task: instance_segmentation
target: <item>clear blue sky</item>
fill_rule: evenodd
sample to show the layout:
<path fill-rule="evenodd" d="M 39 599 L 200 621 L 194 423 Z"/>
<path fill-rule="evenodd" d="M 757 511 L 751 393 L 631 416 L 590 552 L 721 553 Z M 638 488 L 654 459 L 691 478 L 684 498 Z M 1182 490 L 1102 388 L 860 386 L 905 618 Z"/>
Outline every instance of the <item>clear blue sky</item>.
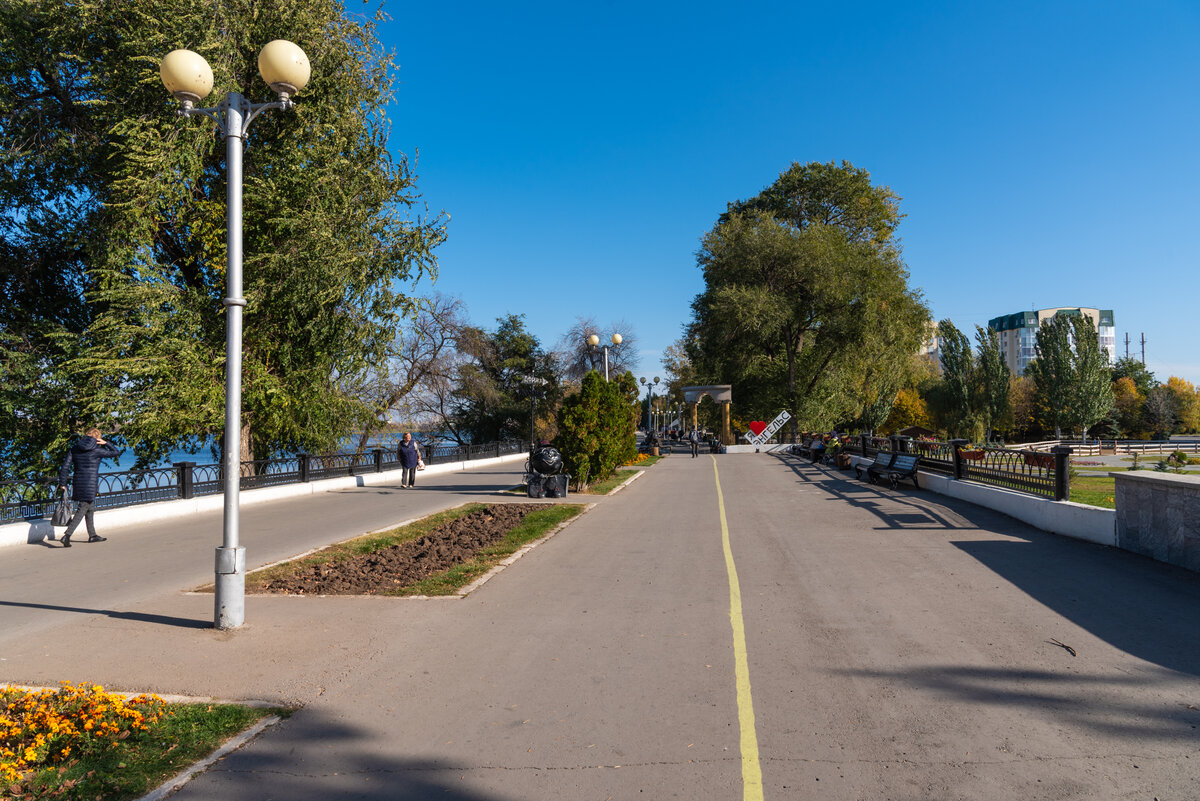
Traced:
<path fill-rule="evenodd" d="M 1148 365 L 1163 382 L 1172 373 L 1200 384 L 1197 169 L 1200 164 L 1200 1 L 1101 2 L 916 3 L 388 3 L 380 35 L 401 66 L 390 116 L 392 150 L 415 155 L 424 202 L 452 217 L 436 288 L 464 299 L 473 322 L 492 329 L 498 316 L 521 312 L 545 347 L 553 347 L 578 316 L 630 323 L 641 342 L 640 376 L 661 373 L 659 353 L 679 337 L 701 282 L 694 251 L 727 202 L 758 193 L 793 162 L 848 160 L 902 196 L 904 258 L 937 319 L 949 317 L 968 334 L 991 317 L 1031 308 L 1086 306 L 1114 309 L 1121 356 L 1128 331 L 1135 356 L 1144 331 Z"/>

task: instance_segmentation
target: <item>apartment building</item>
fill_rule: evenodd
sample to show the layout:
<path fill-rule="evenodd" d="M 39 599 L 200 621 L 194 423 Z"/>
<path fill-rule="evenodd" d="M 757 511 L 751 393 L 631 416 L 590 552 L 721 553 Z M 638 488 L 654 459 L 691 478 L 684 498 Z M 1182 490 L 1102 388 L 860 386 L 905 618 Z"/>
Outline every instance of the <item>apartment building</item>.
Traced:
<path fill-rule="evenodd" d="M 1078 307 L 1056 307 L 1033 311 L 1024 311 L 993 318 L 988 323 L 988 327 L 996 331 L 999 336 L 1001 351 L 1011 371 L 1016 374 L 1023 374 L 1028 364 L 1036 358 L 1036 332 L 1044 322 L 1056 316 L 1085 316 L 1091 319 L 1096 329 L 1100 348 L 1106 351 L 1109 362 L 1113 363 L 1116 343 L 1113 311 Z"/>

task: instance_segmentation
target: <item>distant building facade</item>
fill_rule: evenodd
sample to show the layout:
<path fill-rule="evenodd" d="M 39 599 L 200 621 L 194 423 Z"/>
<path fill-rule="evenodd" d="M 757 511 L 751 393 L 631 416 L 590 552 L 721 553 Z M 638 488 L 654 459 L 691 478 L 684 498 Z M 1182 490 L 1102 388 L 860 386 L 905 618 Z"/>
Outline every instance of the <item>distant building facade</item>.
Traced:
<path fill-rule="evenodd" d="M 993 318 L 988 323 L 988 327 L 998 332 L 1001 352 L 1013 374 L 1023 374 L 1028 364 L 1036 358 L 1036 333 L 1043 323 L 1056 316 L 1084 316 L 1090 318 L 1096 330 L 1100 348 L 1106 352 L 1109 363 L 1113 363 L 1116 341 L 1113 311 L 1090 308 L 1057 307 L 1034 311 L 1024 311 Z"/>

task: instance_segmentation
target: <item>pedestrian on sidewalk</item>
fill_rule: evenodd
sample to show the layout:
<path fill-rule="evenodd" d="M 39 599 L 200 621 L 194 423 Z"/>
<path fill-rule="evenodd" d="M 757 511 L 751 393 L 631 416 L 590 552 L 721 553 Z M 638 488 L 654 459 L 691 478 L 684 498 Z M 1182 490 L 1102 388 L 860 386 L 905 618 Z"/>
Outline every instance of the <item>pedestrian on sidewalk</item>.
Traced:
<path fill-rule="evenodd" d="M 87 430 L 84 436 L 77 440 L 69 450 L 60 469 L 59 478 L 60 489 L 65 489 L 73 469 L 72 486 L 72 499 L 78 502 L 78 506 L 60 541 L 64 548 L 71 548 L 71 536 L 82 521 L 86 521 L 86 526 L 89 536 L 87 542 L 104 542 L 107 538 L 97 535 L 93 521 L 98 484 L 99 465 L 102 459 L 119 457 L 120 451 L 103 439 L 101 431 L 94 427 Z"/>
<path fill-rule="evenodd" d="M 398 458 L 401 464 L 402 470 L 401 486 L 405 488 L 412 488 L 415 484 L 415 475 L 419 467 L 423 467 L 423 459 L 419 443 L 413 439 L 411 433 L 405 432 L 398 448 Z"/>
<path fill-rule="evenodd" d="M 697 428 L 693 427 L 688 438 L 691 446 L 692 458 L 696 458 L 698 455 L 698 451 L 700 436 Z"/>

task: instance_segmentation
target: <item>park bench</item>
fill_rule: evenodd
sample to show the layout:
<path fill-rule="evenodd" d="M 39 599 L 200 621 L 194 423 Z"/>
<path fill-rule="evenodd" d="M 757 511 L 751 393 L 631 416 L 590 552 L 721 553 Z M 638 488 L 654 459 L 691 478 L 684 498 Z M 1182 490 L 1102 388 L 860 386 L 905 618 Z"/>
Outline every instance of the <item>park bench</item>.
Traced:
<path fill-rule="evenodd" d="M 887 475 L 892 489 L 896 489 L 898 482 L 904 479 L 911 479 L 916 488 L 920 489 L 917 479 L 917 471 L 919 463 L 919 456 L 915 454 L 897 454 L 887 471 Z"/>
<path fill-rule="evenodd" d="M 865 467 L 861 465 L 855 465 L 856 478 L 863 479 L 863 472 L 866 471 L 866 480 L 870 483 L 875 483 L 877 476 L 884 475 L 892 466 L 893 462 L 898 454 L 885 451 L 877 452 L 873 463 Z"/>
<path fill-rule="evenodd" d="M 793 454 L 809 457 L 811 456 L 811 448 L 814 441 L 810 438 L 805 438 L 801 443 L 793 444 L 791 449 Z"/>

